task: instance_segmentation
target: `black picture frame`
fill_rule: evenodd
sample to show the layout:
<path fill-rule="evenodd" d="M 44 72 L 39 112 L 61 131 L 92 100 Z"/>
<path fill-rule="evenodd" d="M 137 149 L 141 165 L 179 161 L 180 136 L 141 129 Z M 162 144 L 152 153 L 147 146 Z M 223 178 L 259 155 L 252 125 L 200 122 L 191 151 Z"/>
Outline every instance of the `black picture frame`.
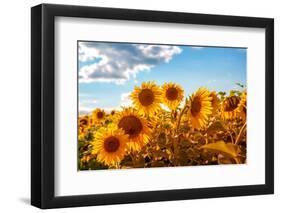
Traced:
<path fill-rule="evenodd" d="M 52 208 L 113 204 L 147 202 L 177 200 L 187 199 L 210 198 L 267 194 L 274 194 L 274 20 L 270 18 L 263 18 L 217 15 L 171 12 L 107 8 L 97 7 L 74 6 L 46 4 L 42 4 L 31 8 L 31 204 L 42 209 Z M 54 157 L 55 110 L 54 59 L 54 21 L 57 16 L 70 17 L 93 18 L 120 20 L 125 20 L 154 22 L 191 24 L 264 28 L 266 33 L 265 64 L 265 92 L 266 96 L 265 125 L 265 184 L 257 185 L 235 186 L 215 187 L 211 188 L 185 189 L 121 193 L 65 196 L 56 197 L 54 194 L 55 184 Z"/>

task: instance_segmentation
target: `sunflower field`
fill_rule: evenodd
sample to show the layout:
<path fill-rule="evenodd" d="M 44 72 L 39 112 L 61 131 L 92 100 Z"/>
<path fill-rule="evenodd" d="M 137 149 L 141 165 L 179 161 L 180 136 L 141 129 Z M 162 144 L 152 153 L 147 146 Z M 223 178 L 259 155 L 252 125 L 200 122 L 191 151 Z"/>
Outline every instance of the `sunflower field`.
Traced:
<path fill-rule="evenodd" d="M 78 170 L 114 169 L 137 168 L 164 167 L 230 164 L 242 164 L 246 162 L 246 138 L 247 130 L 246 121 L 247 95 L 246 88 L 239 83 L 240 89 L 230 91 L 229 93 L 212 91 L 202 87 L 190 95 L 185 95 L 182 87 L 175 83 L 165 83 L 161 86 L 152 81 L 148 81 L 136 86 L 130 95 L 132 106 L 107 113 L 102 109 L 94 109 L 90 114 L 78 116 Z"/>

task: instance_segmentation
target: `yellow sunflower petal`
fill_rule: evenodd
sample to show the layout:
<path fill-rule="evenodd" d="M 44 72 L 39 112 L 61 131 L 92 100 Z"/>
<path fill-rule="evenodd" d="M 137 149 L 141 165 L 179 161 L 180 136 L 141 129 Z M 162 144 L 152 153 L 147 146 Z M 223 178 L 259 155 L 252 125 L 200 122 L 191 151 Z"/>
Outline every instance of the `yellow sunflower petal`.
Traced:
<path fill-rule="evenodd" d="M 239 115 L 239 106 L 241 99 L 240 97 L 236 95 L 231 95 L 233 96 L 226 97 L 222 104 L 221 108 L 222 116 L 225 119 L 231 120 L 237 118 Z"/>
<path fill-rule="evenodd" d="M 127 108 L 122 111 L 115 116 L 117 126 L 125 132 L 129 137 L 129 141 L 128 146 L 131 150 L 138 151 L 149 141 L 149 136 L 151 131 L 149 127 L 150 123 L 145 119 L 135 110 L 131 108 Z"/>
<path fill-rule="evenodd" d="M 109 128 L 101 128 L 96 132 L 94 141 L 92 142 L 93 148 L 92 153 L 97 155 L 97 160 L 109 166 L 117 166 L 125 156 L 127 148 L 128 137 L 124 132 L 124 131 L 120 129 L 113 125 L 111 125 L 107 127 Z"/>
<path fill-rule="evenodd" d="M 215 115 L 219 107 L 220 100 L 219 99 L 217 96 L 216 92 L 214 91 L 213 90 L 210 94 L 211 99 L 212 98 L 211 102 L 213 110 L 212 109 L 213 115 Z"/>
<path fill-rule="evenodd" d="M 98 124 L 102 123 L 105 119 L 106 115 L 104 111 L 105 110 L 102 110 L 98 108 L 96 109 L 92 112 L 92 121 L 94 124 Z"/>
<path fill-rule="evenodd" d="M 243 120 L 246 120 L 247 110 L 247 93 L 245 92 L 243 92 L 241 96 L 241 101 L 239 103 L 238 107 L 238 111 L 240 115 Z"/>
<path fill-rule="evenodd" d="M 209 117 L 212 113 L 213 108 L 212 107 L 212 97 L 210 97 L 210 93 L 207 89 L 203 88 L 199 88 L 190 98 L 190 107 L 188 111 L 188 115 L 190 122 L 191 126 L 196 129 L 201 129 L 206 126 Z"/>
<path fill-rule="evenodd" d="M 184 95 L 184 91 L 180 85 L 173 83 L 165 83 L 164 85 L 163 83 L 162 90 L 163 88 L 162 97 L 163 103 L 172 110 L 175 110 L 179 105 L 183 99 Z"/>
<path fill-rule="evenodd" d="M 133 104 L 138 110 L 140 114 L 144 115 L 153 116 L 160 110 L 161 98 L 162 92 L 160 87 L 158 86 L 153 82 L 147 81 L 149 82 L 143 82 L 141 86 L 142 87 L 136 87 L 130 96 L 132 100 Z"/>

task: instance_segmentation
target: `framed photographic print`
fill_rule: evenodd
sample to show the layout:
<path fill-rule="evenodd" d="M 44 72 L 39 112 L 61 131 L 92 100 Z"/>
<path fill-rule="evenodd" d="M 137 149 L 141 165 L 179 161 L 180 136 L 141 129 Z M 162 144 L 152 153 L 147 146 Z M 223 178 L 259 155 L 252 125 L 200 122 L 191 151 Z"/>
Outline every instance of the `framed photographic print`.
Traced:
<path fill-rule="evenodd" d="M 107 8 L 43 4 L 31 8 L 31 59 L 32 104 L 31 177 L 31 204 L 40 208 L 51 208 L 145 202 L 267 194 L 274 193 L 274 19 L 247 17 Z"/>

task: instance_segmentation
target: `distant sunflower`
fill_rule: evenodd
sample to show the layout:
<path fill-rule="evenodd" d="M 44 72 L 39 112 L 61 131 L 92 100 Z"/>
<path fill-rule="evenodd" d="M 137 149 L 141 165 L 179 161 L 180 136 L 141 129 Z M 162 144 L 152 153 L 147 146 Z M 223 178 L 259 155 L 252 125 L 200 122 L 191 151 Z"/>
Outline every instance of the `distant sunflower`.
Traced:
<path fill-rule="evenodd" d="M 115 126 L 113 125 L 109 125 L 108 128 L 101 128 L 96 132 L 94 141 L 92 142 L 93 148 L 92 152 L 93 154 L 97 154 L 97 161 L 102 162 L 106 165 L 111 166 L 115 166 L 119 164 L 122 160 L 124 157 L 126 153 L 128 137 L 123 130 L 119 129 Z"/>
<path fill-rule="evenodd" d="M 214 115 L 218 109 L 219 107 L 219 97 L 218 99 L 217 95 L 215 91 L 211 91 L 213 92 L 210 92 L 210 97 L 212 98 L 211 102 L 213 110 L 212 109 L 213 115 Z"/>
<path fill-rule="evenodd" d="M 188 116 L 192 127 L 196 129 L 200 129 L 207 125 L 208 118 L 212 113 L 212 98 L 210 97 L 210 93 L 207 89 L 203 88 L 199 88 L 196 93 L 193 94 L 190 98 L 190 107 L 188 111 Z"/>
<path fill-rule="evenodd" d="M 113 116 L 115 115 L 116 111 L 115 110 L 111 110 L 110 115 Z"/>
<path fill-rule="evenodd" d="M 173 83 L 165 83 L 162 87 L 163 91 L 162 95 L 163 101 L 163 103 L 167 106 L 172 110 L 176 109 L 178 107 L 182 100 L 184 96 L 184 91 L 180 85 Z"/>
<path fill-rule="evenodd" d="M 150 132 L 149 125 L 150 125 L 148 121 L 139 115 L 134 109 L 130 108 L 126 108 L 121 112 L 116 115 L 116 123 L 120 129 L 124 130 L 125 134 L 129 135 L 129 141 L 128 146 L 131 150 L 138 151 L 149 141 L 149 136 Z"/>
<path fill-rule="evenodd" d="M 243 120 L 246 120 L 247 110 L 247 93 L 245 92 L 243 92 L 241 96 L 241 99 L 238 106 L 238 110 Z"/>
<path fill-rule="evenodd" d="M 131 97 L 132 100 L 134 105 L 138 110 L 140 114 L 145 115 L 154 116 L 156 112 L 157 113 L 160 108 L 161 98 L 161 90 L 159 86 L 158 86 L 153 82 L 148 81 L 150 82 L 143 82 L 141 86 L 142 87 L 135 87 L 135 88 L 130 97 Z"/>
<path fill-rule="evenodd" d="M 106 115 L 104 111 L 105 110 L 102 110 L 98 108 L 92 112 L 92 122 L 98 124 L 96 123 L 100 123 L 105 120 Z"/>
<path fill-rule="evenodd" d="M 229 120 L 236 118 L 238 115 L 239 117 L 239 106 L 241 99 L 239 96 L 234 95 L 232 96 L 226 97 L 222 104 L 222 110 L 221 108 L 222 113 L 222 117 L 225 119 L 231 119 Z"/>
<path fill-rule="evenodd" d="M 79 127 L 84 129 L 85 128 L 89 126 L 90 124 L 90 120 L 89 116 L 85 115 L 87 116 L 83 116 L 79 117 L 78 121 L 79 123 Z"/>

